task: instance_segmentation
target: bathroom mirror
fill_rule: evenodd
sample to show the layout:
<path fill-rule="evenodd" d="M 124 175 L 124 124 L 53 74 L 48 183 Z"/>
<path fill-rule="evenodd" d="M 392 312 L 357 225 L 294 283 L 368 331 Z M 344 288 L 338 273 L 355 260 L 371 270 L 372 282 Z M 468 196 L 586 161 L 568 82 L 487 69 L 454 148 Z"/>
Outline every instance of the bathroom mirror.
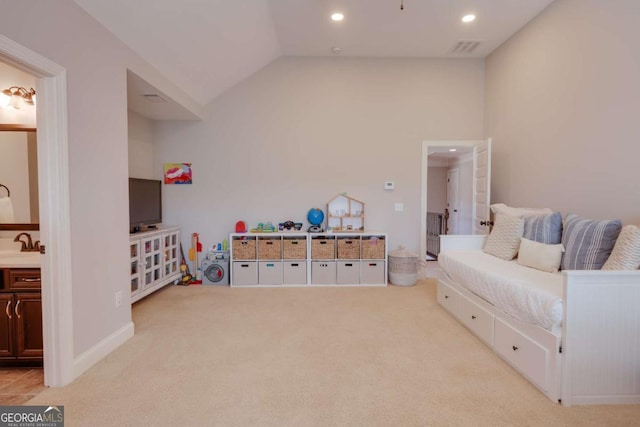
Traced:
<path fill-rule="evenodd" d="M 39 230 L 38 164 L 37 159 L 37 138 L 36 129 L 17 125 L 0 124 L 0 199 L 9 196 L 10 200 L 0 204 L 0 230 Z M 13 215 L 8 214 L 11 210 Z"/>

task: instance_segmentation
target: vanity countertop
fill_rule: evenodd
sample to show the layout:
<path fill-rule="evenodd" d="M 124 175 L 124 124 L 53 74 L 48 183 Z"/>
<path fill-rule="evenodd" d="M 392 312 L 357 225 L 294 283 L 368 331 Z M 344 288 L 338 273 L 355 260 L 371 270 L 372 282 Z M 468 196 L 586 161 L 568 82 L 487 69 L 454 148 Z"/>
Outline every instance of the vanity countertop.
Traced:
<path fill-rule="evenodd" d="M 0 268 L 40 268 L 41 264 L 41 254 L 38 252 L 22 252 L 10 250 L 0 250 Z"/>

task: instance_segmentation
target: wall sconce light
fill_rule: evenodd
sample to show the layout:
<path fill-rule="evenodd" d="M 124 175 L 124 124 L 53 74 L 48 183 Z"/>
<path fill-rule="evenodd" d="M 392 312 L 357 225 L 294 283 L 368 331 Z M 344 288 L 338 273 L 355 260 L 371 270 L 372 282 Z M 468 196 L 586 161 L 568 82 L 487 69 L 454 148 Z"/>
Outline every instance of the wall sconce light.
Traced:
<path fill-rule="evenodd" d="M 29 91 L 23 87 L 14 86 L 4 90 L 0 94 L 0 106 L 5 107 L 11 106 L 16 109 L 20 109 L 23 104 L 32 105 L 36 105 L 36 91 L 31 87 Z"/>

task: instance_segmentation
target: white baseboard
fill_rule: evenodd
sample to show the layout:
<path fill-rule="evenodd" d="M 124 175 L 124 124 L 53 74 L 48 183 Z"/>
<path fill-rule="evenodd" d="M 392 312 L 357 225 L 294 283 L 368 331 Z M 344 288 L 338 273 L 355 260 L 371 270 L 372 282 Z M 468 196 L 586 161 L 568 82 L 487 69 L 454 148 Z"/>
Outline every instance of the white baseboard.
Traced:
<path fill-rule="evenodd" d="M 124 326 L 101 341 L 97 344 L 74 359 L 73 364 L 73 377 L 74 379 L 78 377 L 92 366 L 120 346 L 134 335 L 134 323 L 130 321 Z"/>

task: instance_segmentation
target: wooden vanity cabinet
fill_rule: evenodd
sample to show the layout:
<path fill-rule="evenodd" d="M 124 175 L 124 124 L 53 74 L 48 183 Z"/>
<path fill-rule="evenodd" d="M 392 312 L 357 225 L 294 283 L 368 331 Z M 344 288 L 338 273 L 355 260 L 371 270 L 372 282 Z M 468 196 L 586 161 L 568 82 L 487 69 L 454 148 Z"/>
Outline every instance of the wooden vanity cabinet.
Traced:
<path fill-rule="evenodd" d="M 41 287 L 40 280 L 40 270 L 32 268 L 6 268 L 0 270 L 0 332 L 0 365 L 8 366 L 22 364 L 42 364 L 43 356 L 42 317 Z"/>

